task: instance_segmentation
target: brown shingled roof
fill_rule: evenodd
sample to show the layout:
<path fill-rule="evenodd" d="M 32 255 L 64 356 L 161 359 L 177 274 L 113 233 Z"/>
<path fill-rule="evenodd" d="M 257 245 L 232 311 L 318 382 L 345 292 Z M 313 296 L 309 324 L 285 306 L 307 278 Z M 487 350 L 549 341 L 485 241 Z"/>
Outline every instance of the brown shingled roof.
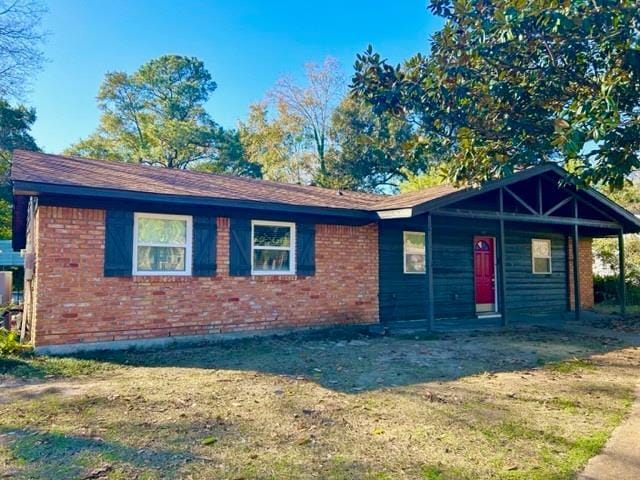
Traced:
<path fill-rule="evenodd" d="M 367 209 L 382 196 L 365 193 L 329 189 L 311 186 L 282 183 L 236 176 L 220 175 L 183 170 L 172 170 L 164 168 L 110 161 L 89 159 L 16 150 L 14 153 L 11 174 L 12 181 L 31 182 L 54 185 L 97 188 L 163 194 L 256 201 L 321 207 L 351 209 Z"/>
<path fill-rule="evenodd" d="M 410 207 L 457 191 L 453 186 L 439 186 L 393 196 L 388 196 L 294 184 L 289 184 L 251 178 L 163 168 L 143 165 L 17 150 L 13 154 L 11 180 L 15 182 L 26 182 L 50 185 L 106 189 L 156 194 L 175 195 L 286 204 L 303 206 L 372 211 Z"/>
<path fill-rule="evenodd" d="M 459 188 L 447 185 L 430 187 L 397 195 L 386 197 L 377 201 L 375 205 L 375 210 L 385 210 L 409 208 L 422 203 L 439 198 L 460 190 Z"/>

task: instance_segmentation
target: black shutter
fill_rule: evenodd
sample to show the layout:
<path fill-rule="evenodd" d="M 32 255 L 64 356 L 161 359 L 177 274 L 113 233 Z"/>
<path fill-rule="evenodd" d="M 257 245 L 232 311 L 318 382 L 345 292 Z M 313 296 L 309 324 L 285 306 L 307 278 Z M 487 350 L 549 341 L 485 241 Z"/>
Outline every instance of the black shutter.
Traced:
<path fill-rule="evenodd" d="M 192 248 L 193 262 L 192 275 L 195 276 L 209 277 L 215 275 L 216 271 L 216 233 L 217 229 L 215 217 L 194 216 L 193 219 L 193 243 Z"/>
<path fill-rule="evenodd" d="M 251 222 L 249 219 L 235 218 L 231 218 L 230 225 L 230 243 L 229 274 L 232 276 L 251 276 Z"/>
<path fill-rule="evenodd" d="M 315 275 L 315 224 L 298 223 L 296 226 L 296 249 L 297 275 L 304 276 L 310 276 Z"/>
<path fill-rule="evenodd" d="M 104 272 L 105 277 L 127 277 L 132 275 L 133 241 L 133 212 L 129 211 L 113 210 L 106 210 L 105 231 Z"/>

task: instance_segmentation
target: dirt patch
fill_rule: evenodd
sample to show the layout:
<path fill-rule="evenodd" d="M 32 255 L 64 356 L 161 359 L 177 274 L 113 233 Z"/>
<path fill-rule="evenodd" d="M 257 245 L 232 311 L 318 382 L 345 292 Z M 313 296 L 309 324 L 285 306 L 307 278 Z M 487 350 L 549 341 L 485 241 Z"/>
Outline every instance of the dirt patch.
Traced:
<path fill-rule="evenodd" d="M 18 410 L 14 401 L 0 405 L 0 466 L 17 478 L 81 478 L 98 470 L 106 478 L 265 478 L 291 479 L 482 478 L 570 478 L 605 443 L 607 436 L 629 410 L 640 361 L 640 348 L 622 343 L 606 332 L 593 336 L 536 330 L 526 332 L 429 336 L 317 338 L 297 337 L 250 340 L 226 344 L 136 352 L 102 354 L 90 360 L 116 366 L 110 377 L 97 376 L 3 389 L 21 403 Z"/>
<path fill-rule="evenodd" d="M 69 397 L 83 395 L 90 391 L 96 392 L 101 390 L 108 389 L 111 380 L 95 381 L 89 381 L 51 380 L 43 382 L 39 382 L 18 380 L 11 380 L 0 383 L 0 403 L 9 403 L 16 404 L 21 401 L 30 400 L 34 400 L 47 395 L 58 395 L 62 397 Z"/>

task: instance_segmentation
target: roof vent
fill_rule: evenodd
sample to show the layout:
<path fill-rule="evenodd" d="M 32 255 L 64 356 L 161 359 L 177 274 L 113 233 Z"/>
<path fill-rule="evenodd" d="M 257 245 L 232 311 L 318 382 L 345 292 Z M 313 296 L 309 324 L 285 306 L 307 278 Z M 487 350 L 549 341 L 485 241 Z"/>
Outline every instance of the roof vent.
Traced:
<path fill-rule="evenodd" d="M 338 190 L 337 189 L 336 194 L 341 196 L 345 194 L 340 190 Z"/>

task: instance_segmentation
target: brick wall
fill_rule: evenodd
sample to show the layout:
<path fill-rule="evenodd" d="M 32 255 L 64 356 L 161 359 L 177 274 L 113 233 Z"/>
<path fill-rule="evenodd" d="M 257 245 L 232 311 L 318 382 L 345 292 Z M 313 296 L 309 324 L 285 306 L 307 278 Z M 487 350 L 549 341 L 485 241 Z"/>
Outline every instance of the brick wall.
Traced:
<path fill-rule="evenodd" d="M 33 295 L 34 309 L 35 344 L 39 346 L 71 343 L 121 340 L 319 325 L 378 322 L 378 291 L 377 228 L 375 224 L 359 227 L 332 225 L 316 225 L 316 275 L 311 277 L 279 276 L 229 277 L 229 218 L 218 218 L 217 271 L 216 277 L 157 277 L 105 278 L 103 274 L 105 212 L 101 210 L 40 206 L 37 213 L 36 278 L 37 291 Z"/>
<path fill-rule="evenodd" d="M 592 238 L 581 238 L 579 241 L 579 270 L 580 304 L 583 309 L 588 309 L 594 306 L 593 269 L 592 242 Z M 574 282 L 573 278 L 573 256 L 572 239 L 568 237 L 567 249 L 568 247 L 569 271 L 569 299 L 570 309 L 573 310 L 575 304 L 574 299 L 573 286 Z"/>

